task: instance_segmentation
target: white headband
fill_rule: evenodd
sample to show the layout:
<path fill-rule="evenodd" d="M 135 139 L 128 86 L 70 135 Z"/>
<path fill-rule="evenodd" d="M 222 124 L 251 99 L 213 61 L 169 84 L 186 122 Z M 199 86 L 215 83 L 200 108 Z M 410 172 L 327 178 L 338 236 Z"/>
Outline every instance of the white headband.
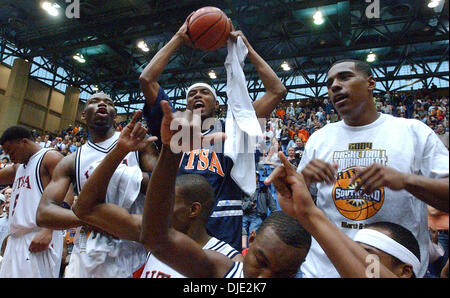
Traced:
<path fill-rule="evenodd" d="M 414 272 L 417 278 L 418 276 L 421 265 L 419 260 L 411 251 L 388 236 L 382 233 L 370 228 L 366 228 L 358 231 L 354 238 L 354 241 L 366 244 L 376 248 L 385 252 L 398 259 L 406 264 L 410 264 L 413 268 Z"/>
<path fill-rule="evenodd" d="M 215 90 L 209 85 L 205 83 L 198 83 L 191 85 L 188 89 L 186 93 L 186 100 L 187 98 L 189 93 L 193 88 L 200 87 L 204 87 L 208 89 L 213 95 L 216 100 L 217 100 L 217 96 Z"/>

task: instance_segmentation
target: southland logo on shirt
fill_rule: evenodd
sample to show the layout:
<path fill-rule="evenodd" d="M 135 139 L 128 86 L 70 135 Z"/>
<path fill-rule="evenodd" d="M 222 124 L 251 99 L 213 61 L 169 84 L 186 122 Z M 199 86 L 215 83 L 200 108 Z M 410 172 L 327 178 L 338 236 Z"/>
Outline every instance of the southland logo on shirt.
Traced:
<path fill-rule="evenodd" d="M 381 208 L 384 202 L 385 192 L 384 187 L 380 187 L 370 194 L 363 194 L 362 190 L 354 191 L 359 181 L 351 182 L 352 178 L 356 175 L 356 168 L 361 167 L 367 167 L 375 163 L 386 165 L 387 161 L 386 150 L 372 149 L 372 143 L 353 143 L 349 145 L 349 150 L 333 152 L 333 162 L 338 163 L 339 165 L 337 178 L 332 191 L 332 197 L 337 209 L 345 218 L 357 221 L 368 219 L 376 214 Z"/>

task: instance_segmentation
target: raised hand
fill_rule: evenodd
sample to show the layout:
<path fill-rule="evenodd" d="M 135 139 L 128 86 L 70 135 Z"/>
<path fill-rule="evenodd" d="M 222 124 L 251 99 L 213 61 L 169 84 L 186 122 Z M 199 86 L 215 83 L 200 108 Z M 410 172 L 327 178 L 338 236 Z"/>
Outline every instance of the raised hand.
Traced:
<path fill-rule="evenodd" d="M 147 137 L 147 129 L 143 127 L 141 122 L 138 121 L 142 114 L 141 110 L 136 111 L 131 120 L 123 129 L 120 135 L 116 146 L 121 149 L 128 152 L 141 150 L 143 148 L 147 146 L 152 142 L 156 141 L 158 137 Z"/>
<path fill-rule="evenodd" d="M 181 112 L 172 113 L 169 103 L 166 101 L 161 101 L 162 110 L 164 115 L 161 124 L 161 141 L 163 145 L 170 146 L 172 153 L 188 152 L 195 149 L 206 147 L 214 142 L 223 140 L 227 137 L 223 132 L 213 133 L 203 136 L 201 132 L 201 117 L 200 112 L 194 110 L 194 112 L 188 110 Z"/>
<path fill-rule="evenodd" d="M 283 165 L 277 167 L 264 182 L 266 185 L 273 183 L 277 191 L 279 204 L 283 211 L 290 216 L 300 220 L 306 216 L 312 209 L 317 208 L 314 203 L 308 188 L 305 182 L 303 175 L 297 172 L 295 167 L 291 164 L 285 155 L 281 152 L 279 152 L 279 157 Z"/>
<path fill-rule="evenodd" d="M 178 36 L 182 39 L 184 45 L 191 47 L 195 47 L 194 46 L 189 36 L 188 27 L 187 25 L 191 16 L 196 12 L 194 11 L 188 16 L 183 24 L 179 29 L 176 34 Z"/>

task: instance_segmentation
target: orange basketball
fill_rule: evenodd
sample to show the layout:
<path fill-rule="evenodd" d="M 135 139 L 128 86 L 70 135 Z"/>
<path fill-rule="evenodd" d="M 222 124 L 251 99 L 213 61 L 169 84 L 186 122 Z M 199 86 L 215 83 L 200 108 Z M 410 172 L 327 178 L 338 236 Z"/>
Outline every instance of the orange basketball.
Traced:
<path fill-rule="evenodd" d="M 216 50 L 224 46 L 228 39 L 231 28 L 231 23 L 225 13 L 218 8 L 209 6 L 198 9 L 190 18 L 187 25 L 188 29 L 187 33 L 195 47 L 203 50 L 210 51 Z"/>
<path fill-rule="evenodd" d="M 356 184 L 350 184 L 351 178 L 356 174 L 355 169 L 351 168 L 339 173 L 338 177 L 332 191 L 332 195 L 334 203 L 340 214 L 349 219 L 356 221 L 365 220 L 375 215 L 381 208 L 384 202 L 384 189 L 382 186 L 369 195 L 363 195 L 361 191 L 357 192 L 354 191 Z"/>

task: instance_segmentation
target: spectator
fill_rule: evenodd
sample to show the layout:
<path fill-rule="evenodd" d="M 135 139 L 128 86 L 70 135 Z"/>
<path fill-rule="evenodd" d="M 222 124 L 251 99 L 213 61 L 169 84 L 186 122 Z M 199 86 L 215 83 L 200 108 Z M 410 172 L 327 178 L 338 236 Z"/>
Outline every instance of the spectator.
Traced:
<path fill-rule="evenodd" d="M 449 148 L 449 132 L 445 130 L 444 125 L 442 124 L 438 124 L 436 129 L 435 132 L 440 140 L 441 140 L 447 149 Z"/>
<path fill-rule="evenodd" d="M 448 259 L 448 242 L 449 236 L 448 232 L 449 224 L 449 213 L 440 211 L 428 205 L 428 224 L 431 232 L 432 240 L 434 240 L 434 243 L 438 244 L 442 247 L 444 252 L 442 257 L 438 258 L 433 264 L 430 264 L 429 268 L 431 272 L 434 276 L 439 276 L 446 263 Z"/>
<path fill-rule="evenodd" d="M 261 180 L 259 172 L 256 172 L 256 183 L 257 187 L 255 193 L 251 196 L 243 195 L 243 224 L 242 237 L 243 249 L 248 248 L 248 239 L 252 233 L 256 232 L 261 224 L 270 212 L 277 210 L 277 205 L 268 186 L 264 185 L 262 178 Z"/>
<path fill-rule="evenodd" d="M 288 150 L 288 155 L 287 159 L 288 159 L 290 163 L 296 167 L 298 167 L 300 161 L 300 157 L 299 159 L 296 154 L 295 149 L 294 147 L 289 147 Z"/>

